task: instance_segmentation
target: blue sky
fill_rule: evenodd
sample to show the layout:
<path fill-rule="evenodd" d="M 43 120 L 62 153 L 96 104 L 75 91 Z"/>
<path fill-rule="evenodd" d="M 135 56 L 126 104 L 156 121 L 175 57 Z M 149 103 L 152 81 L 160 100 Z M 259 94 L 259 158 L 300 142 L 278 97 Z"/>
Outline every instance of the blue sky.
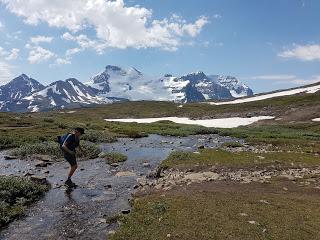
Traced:
<path fill-rule="evenodd" d="M 132 66 L 149 75 L 160 76 L 167 73 L 179 76 L 191 72 L 201 70 L 208 74 L 224 74 L 236 76 L 251 87 L 256 93 L 282 88 L 287 88 L 320 81 L 320 31 L 319 27 L 320 17 L 320 0 L 186 0 L 119 0 L 115 1 L 97 0 L 18 0 L 0 0 L 0 85 L 23 72 L 45 84 L 58 80 L 74 77 L 84 82 L 108 65 Z"/>

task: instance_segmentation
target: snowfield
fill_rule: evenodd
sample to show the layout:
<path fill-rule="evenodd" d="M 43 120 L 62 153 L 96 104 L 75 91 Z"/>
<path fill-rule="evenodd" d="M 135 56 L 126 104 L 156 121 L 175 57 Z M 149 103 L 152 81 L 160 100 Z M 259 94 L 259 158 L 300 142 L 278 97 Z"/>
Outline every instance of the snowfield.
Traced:
<path fill-rule="evenodd" d="M 274 118 L 273 116 L 257 116 L 259 117 L 243 118 L 238 117 L 230 118 L 211 119 L 197 120 L 192 120 L 188 118 L 170 117 L 156 118 L 152 118 L 130 119 L 105 119 L 106 121 L 113 122 L 124 122 L 131 123 L 129 122 L 144 123 L 152 123 L 165 120 L 170 121 L 181 124 L 200 125 L 206 127 L 227 128 L 233 128 L 241 126 L 245 126 L 261 120 L 275 119 Z"/>
<path fill-rule="evenodd" d="M 287 90 L 279 92 L 256 96 L 251 97 L 242 99 L 238 99 L 230 101 L 222 102 L 207 102 L 208 104 L 215 105 L 216 105 L 237 104 L 242 103 L 258 101 L 267 99 L 277 97 L 292 95 L 302 93 L 307 93 L 309 94 L 314 93 L 320 90 L 320 83 L 319 85 L 308 87 L 304 87 L 296 89 L 291 90 Z"/>

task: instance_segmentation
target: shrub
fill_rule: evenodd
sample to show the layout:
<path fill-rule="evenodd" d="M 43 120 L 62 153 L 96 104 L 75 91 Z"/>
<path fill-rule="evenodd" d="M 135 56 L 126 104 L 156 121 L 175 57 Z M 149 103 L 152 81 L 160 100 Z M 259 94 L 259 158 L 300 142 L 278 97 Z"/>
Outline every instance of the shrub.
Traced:
<path fill-rule="evenodd" d="M 87 141 L 83 141 L 82 143 L 81 141 L 81 146 L 83 151 L 81 153 L 80 150 L 77 154 L 78 157 L 86 159 L 93 159 L 98 157 L 101 152 L 101 151 L 100 147 L 96 144 Z"/>
<path fill-rule="evenodd" d="M 48 186 L 34 183 L 29 180 L 23 178 L 17 177 L 9 177 L 1 176 L 0 179 L 0 228 L 7 224 L 11 221 L 16 217 L 22 214 L 24 210 L 24 206 L 36 200 L 44 194 L 44 192 L 48 190 Z"/>
<path fill-rule="evenodd" d="M 235 148 L 239 147 L 243 147 L 243 144 L 242 144 L 238 142 L 226 142 L 225 144 L 224 142 L 222 146 L 224 147 Z"/>
<path fill-rule="evenodd" d="M 81 138 L 82 140 L 89 141 L 95 143 L 109 143 L 114 142 L 117 140 L 115 136 L 113 134 L 109 133 L 108 133 L 104 131 L 88 130 Z"/>
<path fill-rule="evenodd" d="M 61 158 L 63 157 L 63 153 L 58 143 L 54 142 L 44 142 L 40 143 L 30 144 L 24 145 L 13 151 L 13 154 L 20 157 L 25 157 L 30 156 L 36 154 L 50 155 L 56 158 Z M 85 141 L 81 142 L 82 151 L 78 151 L 77 154 L 78 157 L 86 159 L 93 159 L 98 157 L 101 151 L 99 147 L 95 144 L 94 144 L 90 142 Z"/>
<path fill-rule="evenodd" d="M 63 156 L 58 143 L 54 142 L 40 142 L 42 143 L 27 144 L 22 146 L 18 148 L 13 151 L 13 154 L 20 157 L 25 157 L 36 154 L 50 155 L 58 158 Z"/>
<path fill-rule="evenodd" d="M 123 154 L 119 153 L 115 153 L 114 152 L 110 153 L 101 153 L 99 156 L 99 157 L 104 158 L 107 162 L 109 164 L 121 162 L 123 162 L 127 160 L 127 156 Z"/>
<path fill-rule="evenodd" d="M 17 143 L 13 137 L 9 136 L 1 136 L 0 139 L 0 149 L 3 149 L 15 147 L 17 146 Z"/>

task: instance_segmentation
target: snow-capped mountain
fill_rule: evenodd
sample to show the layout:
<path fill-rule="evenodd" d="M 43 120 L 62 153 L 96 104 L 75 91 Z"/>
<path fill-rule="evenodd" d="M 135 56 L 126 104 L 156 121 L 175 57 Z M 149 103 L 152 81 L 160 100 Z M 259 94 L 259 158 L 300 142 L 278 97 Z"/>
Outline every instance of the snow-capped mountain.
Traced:
<path fill-rule="evenodd" d="M 163 85 L 159 79 L 150 77 L 143 74 L 139 71 L 133 67 L 129 68 L 122 68 L 115 66 L 107 65 L 105 70 L 91 78 L 86 84 L 89 87 L 95 89 L 98 95 L 105 98 L 110 100 L 119 99 L 125 99 L 133 101 L 142 100 L 152 100 L 167 101 L 170 96 L 168 91 Z"/>
<path fill-rule="evenodd" d="M 21 74 L 21 75 L 15 78 L 11 81 L 5 85 L 1 86 L 0 87 L 0 110 L 5 110 L 5 106 L 10 104 L 15 101 L 21 99 L 26 96 L 27 96 L 36 91 L 42 90 L 44 87 L 42 84 L 24 74 Z"/>
<path fill-rule="evenodd" d="M 98 97 L 94 91 L 94 90 L 88 87 L 76 79 L 72 78 L 65 81 L 57 81 L 52 83 L 48 86 L 39 91 L 33 93 L 25 97 L 15 101 L 6 104 L 2 110 L 8 109 L 10 111 L 22 111 L 26 109 L 29 111 L 34 112 L 57 108 L 59 109 L 67 107 L 79 107 L 92 104 L 97 104 L 106 103 L 106 101 Z"/>
<path fill-rule="evenodd" d="M 242 83 L 236 78 L 232 76 L 215 75 L 211 75 L 210 78 L 215 81 L 219 84 L 227 88 L 230 92 L 232 96 L 232 97 L 237 98 L 241 97 L 252 96 L 253 95 L 253 91 L 246 85 Z"/>
<path fill-rule="evenodd" d="M 21 74 L 21 75 L 15 78 L 11 81 L 5 85 L 1 86 L 0 87 L 0 101 L 8 101 L 17 100 L 29 95 L 33 92 L 41 90 L 45 87 L 40 83 L 24 74 Z"/>
<path fill-rule="evenodd" d="M 167 74 L 162 77 L 153 77 L 145 74 L 132 67 L 128 68 L 124 68 L 108 65 L 103 71 L 91 78 L 88 82 L 84 84 L 73 78 L 68 79 L 64 81 L 56 81 L 45 87 L 35 80 L 23 74 L 0 88 L 0 111 L 15 111 L 19 112 L 28 111 L 34 112 L 55 109 L 71 108 L 85 106 L 93 104 L 111 103 L 117 101 L 136 101 L 143 100 L 172 101 L 180 103 L 198 102 L 208 100 L 229 100 L 237 97 L 248 96 L 252 96 L 252 90 L 245 85 L 239 82 L 235 77 L 216 75 L 209 76 L 202 72 L 198 72 L 189 74 L 179 77 Z"/>
<path fill-rule="evenodd" d="M 155 77 L 151 77 L 143 74 L 135 68 L 130 68 L 126 69 L 115 66 L 108 65 L 105 70 L 96 75 L 89 80 L 86 85 L 94 89 L 99 96 L 109 99 L 118 99 L 116 98 L 131 100 L 159 100 L 181 102 L 181 103 L 202 101 L 212 99 L 218 100 L 227 99 L 232 99 L 233 95 L 246 96 L 252 95 L 252 90 L 243 84 L 240 83 L 236 78 L 219 76 L 219 78 L 213 78 L 209 77 L 202 72 L 193 73 L 179 77 L 177 77 L 167 74 L 163 77 L 159 78 Z M 229 81 L 221 81 L 226 78 Z"/>

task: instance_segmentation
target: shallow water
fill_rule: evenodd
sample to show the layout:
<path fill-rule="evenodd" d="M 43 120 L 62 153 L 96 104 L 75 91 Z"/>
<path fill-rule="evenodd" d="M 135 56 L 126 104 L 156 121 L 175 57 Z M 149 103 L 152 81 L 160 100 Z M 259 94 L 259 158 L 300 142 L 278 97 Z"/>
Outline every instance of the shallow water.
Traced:
<path fill-rule="evenodd" d="M 5 152 L 0 153 L 0 175 L 23 175 L 28 172 L 41 176 L 46 176 L 53 188 L 39 201 L 27 209 L 26 216 L 13 222 L 0 233 L 0 239 L 67 239 L 71 238 L 80 239 L 106 239 L 107 232 L 118 227 L 114 224 L 108 225 L 104 220 L 121 212 L 121 211 L 130 209 L 129 201 L 138 177 L 146 175 L 150 170 L 154 169 L 174 150 L 196 151 L 198 146 L 202 145 L 213 148 L 226 142 L 235 141 L 234 138 L 211 135 L 201 135 L 185 137 L 168 137 L 156 135 L 150 135 L 149 137 L 137 139 L 121 139 L 117 142 L 109 144 L 103 144 L 101 147 L 103 151 L 125 153 L 129 159 L 118 167 L 112 167 L 106 164 L 103 159 L 97 159 L 78 162 L 79 168 L 72 179 L 80 186 L 71 193 L 67 193 L 62 185 L 68 170 L 68 164 L 64 162 L 57 162 L 45 168 L 36 168 L 31 160 L 4 160 Z M 145 162 L 150 163 L 148 167 L 142 166 Z M 49 170 L 48 175 L 43 172 Z"/>

